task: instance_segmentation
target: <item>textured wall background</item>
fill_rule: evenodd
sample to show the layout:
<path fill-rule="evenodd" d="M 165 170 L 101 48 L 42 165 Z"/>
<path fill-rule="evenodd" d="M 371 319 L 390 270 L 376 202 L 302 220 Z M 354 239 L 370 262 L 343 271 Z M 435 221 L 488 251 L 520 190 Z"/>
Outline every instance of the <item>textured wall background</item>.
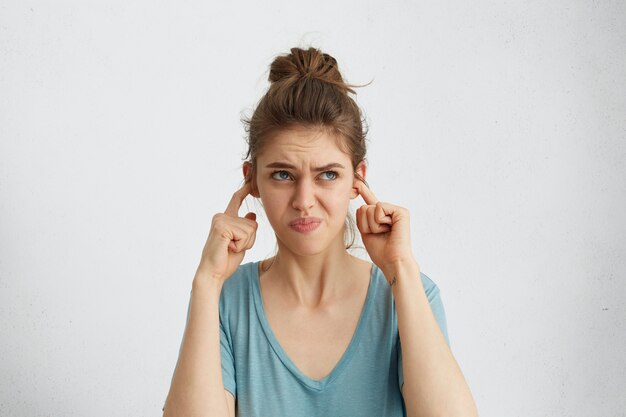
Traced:
<path fill-rule="evenodd" d="M 357 99 L 370 123 L 368 181 L 380 199 L 410 208 L 416 259 L 442 291 L 452 348 L 474 394 L 482 416 L 623 416 L 626 409 L 626 283 L 626 5 L 617 1 L 488 2 L 286 2 L 153 2 L 1 1 L 0 5 L 0 416 L 160 416 L 182 339 L 191 282 L 214 214 L 223 210 L 242 178 L 241 164 L 245 146 L 241 115 L 251 110 L 267 86 L 268 67 L 274 56 L 294 46 L 316 46 L 336 57 L 348 82 L 372 85 L 358 90 Z M 259 236 L 243 262 L 267 256 L 274 250 L 274 237 L 259 205 L 251 201 L 241 209 L 254 209 L 259 214 Z"/>

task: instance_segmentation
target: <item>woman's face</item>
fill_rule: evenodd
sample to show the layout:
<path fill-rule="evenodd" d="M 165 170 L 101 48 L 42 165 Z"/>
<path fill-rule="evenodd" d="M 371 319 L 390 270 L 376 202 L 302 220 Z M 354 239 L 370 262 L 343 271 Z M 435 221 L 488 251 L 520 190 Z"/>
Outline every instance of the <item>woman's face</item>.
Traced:
<path fill-rule="evenodd" d="M 332 244 L 338 244 L 343 248 L 343 229 L 351 198 L 356 198 L 357 192 L 353 189 L 355 179 L 350 158 L 338 148 L 333 137 L 326 133 L 299 128 L 288 130 L 284 130 L 271 138 L 257 157 L 256 185 L 268 219 L 278 239 L 292 251 L 301 255 L 309 255 L 321 252 Z M 313 230 L 303 230 L 290 225 L 295 219 L 314 217 L 320 222 Z M 361 161 L 356 171 L 365 179 L 365 163 Z M 247 169 L 243 168 L 246 176 Z"/>

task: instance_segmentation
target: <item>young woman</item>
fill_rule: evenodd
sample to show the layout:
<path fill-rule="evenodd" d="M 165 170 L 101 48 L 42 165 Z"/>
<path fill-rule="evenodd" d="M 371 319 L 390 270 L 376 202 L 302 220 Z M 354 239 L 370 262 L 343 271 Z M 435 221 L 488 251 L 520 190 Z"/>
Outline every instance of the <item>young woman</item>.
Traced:
<path fill-rule="evenodd" d="M 359 108 L 349 94 L 354 92 L 341 76 L 335 58 L 316 49 L 291 48 L 291 53 L 276 58 L 269 69 L 271 86 L 246 124 L 250 147 L 243 166 L 244 185 L 235 193 L 224 212 L 215 214 L 192 286 L 185 331 L 163 416 L 271 417 L 356 416 L 474 416 L 478 414 L 469 389 L 449 347 L 444 309 L 437 285 L 421 272 L 412 250 L 408 209 L 379 200 L 366 184 L 365 136 Z M 272 258 L 240 265 L 247 250 L 254 245 L 258 225 L 253 211 L 239 218 L 239 208 L 247 194 L 259 199 L 276 236 L 278 249 Z M 356 226 L 373 264 L 348 253 L 355 238 L 354 222 L 349 212 L 349 201 L 361 196 L 365 203 L 356 212 Z"/>

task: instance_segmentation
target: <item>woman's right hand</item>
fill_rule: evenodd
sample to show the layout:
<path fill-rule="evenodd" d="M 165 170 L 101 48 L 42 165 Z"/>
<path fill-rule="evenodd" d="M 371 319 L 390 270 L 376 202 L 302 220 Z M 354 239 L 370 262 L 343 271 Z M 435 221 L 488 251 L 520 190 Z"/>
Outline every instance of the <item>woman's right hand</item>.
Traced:
<path fill-rule="evenodd" d="M 249 181 L 234 193 L 224 213 L 217 213 L 213 216 L 210 231 L 202 253 L 201 259 L 197 274 L 224 282 L 231 276 L 242 262 L 246 250 L 251 248 L 255 241 L 258 224 L 256 220 L 256 215 L 253 211 L 248 213 L 243 217 L 239 217 L 238 212 L 240 207 L 246 196 L 250 193 L 251 182 Z"/>

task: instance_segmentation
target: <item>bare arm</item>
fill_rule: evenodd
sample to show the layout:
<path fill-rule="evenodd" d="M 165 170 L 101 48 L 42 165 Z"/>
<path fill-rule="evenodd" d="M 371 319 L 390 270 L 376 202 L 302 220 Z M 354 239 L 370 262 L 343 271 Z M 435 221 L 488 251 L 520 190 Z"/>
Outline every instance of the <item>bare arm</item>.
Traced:
<path fill-rule="evenodd" d="M 238 216 L 238 211 L 246 196 L 251 192 L 252 182 L 248 181 L 234 193 L 224 213 L 217 213 L 213 216 L 208 237 L 202 252 L 202 257 L 193 281 L 189 316 L 178 360 L 164 409 L 164 417 L 235 417 L 235 400 L 233 395 L 224 389 L 221 365 L 219 308 L 220 295 L 225 281 L 234 273 L 243 260 L 245 253 L 254 243 L 258 226 L 255 212 L 248 212 L 243 218 Z"/>
<path fill-rule="evenodd" d="M 390 270 L 382 271 L 390 282 L 397 281 L 392 287 L 398 318 L 398 325 L 402 351 L 404 382 L 402 392 L 409 417 L 454 416 L 479 416 L 469 388 L 459 367 L 449 348 L 432 312 L 420 278 L 420 269 L 415 261 L 397 262 Z"/>
<path fill-rule="evenodd" d="M 219 315 L 219 298 L 223 284 L 221 280 L 213 279 L 199 269 L 194 279 L 192 289 L 191 304 L 188 322 L 185 331 L 180 354 L 166 402 L 163 417 L 235 417 L 234 397 L 225 391 L 222 378 L 220 344 Z"/>

